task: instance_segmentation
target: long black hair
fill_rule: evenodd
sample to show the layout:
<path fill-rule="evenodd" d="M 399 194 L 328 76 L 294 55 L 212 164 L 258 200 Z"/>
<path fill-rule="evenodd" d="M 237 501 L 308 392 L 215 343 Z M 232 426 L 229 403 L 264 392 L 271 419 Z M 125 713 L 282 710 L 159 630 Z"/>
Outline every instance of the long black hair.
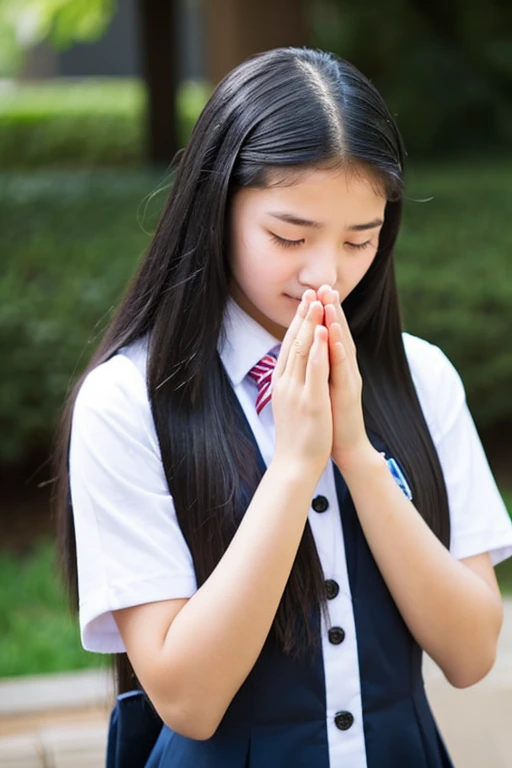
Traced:
<path fill-rule="evenodd" d="M 239 187 L 268 185 L 278 172 L 283 179 L 291 169 L 338 167 L 364 170 L 380 183 L 388 198 L 377 254 L 368 271 L 343 304 L 356 345 L 363 382 L 363 405 L 366 427 L 382 437 L 402 465 L 410 480 L 417 510 L 444 544 L 449 544 L 448 502 L 440 463 L 420 407 L 405 354 L 392 255 L 401 220 L 404 152 L 397 126 L 377 90 L 354 66 L 330 53 L 312 49 L 287 47 L 264 52 L 245 61 L 222 80 L 200 115 L 187 147 L 176 156 L 176 177 L 151 244 L 84 376 L 127 344 L 148 334 L 147 387 L 167 481 L 172 492 L 178 520 L 191 552 L 199 586 L 209 577 L 231 541 L 239 522 L 240 505 L 259 480 L 256 458 L 233 409 L 233 392 L 217 351 L 231 278 L 227 226 L 231 197 Z M 307 624 L 312 608 L 326 605 L 324 578 L 310 527 L 308 523 L 269 635 L 286 654 L 304 654 L 315 643 Z M 77 596 L 77 573 L 73 517 L 69 499 L 67 458 L 73 405 L 82 377 L 67 402 L 55 455 L 58 476 L 56 496 L 61 557 L 72 596 Z M 119 690 L 138 684 L 132 673 L 119 678 Z M 127 659 L 117 658 L 118 671 L 130 670 Z"/>

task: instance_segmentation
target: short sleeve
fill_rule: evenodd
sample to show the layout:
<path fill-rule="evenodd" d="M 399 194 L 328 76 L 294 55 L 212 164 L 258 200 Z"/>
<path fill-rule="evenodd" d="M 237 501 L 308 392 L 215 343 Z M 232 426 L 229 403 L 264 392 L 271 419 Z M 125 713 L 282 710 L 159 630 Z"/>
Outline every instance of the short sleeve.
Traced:
<path fill-rule="evenodd" d="M 180 529 L 162 465 L 144 377 L 128 356 L 119 353 L 90 372 L 81 386 L 74 406 L 69 455 L 70 486 L 77 547 L 80 631 L 83 647 L 88 650 L 107 653 L 124 652 L 125 648 L 112 615 L 113 610 L 154 601 L 192 596 L 197 587 L 191 555 Z"/>
<path fill-rule="evenodd" d="M 404 333 L 404 342 L 418 396 L 438 454 L 446 483 L 450 511 L 451 531 L 450 551 L 458 560 L 489 551 L 494 566 L 512 555 L 512 523 L 494 478 L 473 420 L 467 405 L 463 383 L 454 366 L 439 348 L 421 339 Z"/>

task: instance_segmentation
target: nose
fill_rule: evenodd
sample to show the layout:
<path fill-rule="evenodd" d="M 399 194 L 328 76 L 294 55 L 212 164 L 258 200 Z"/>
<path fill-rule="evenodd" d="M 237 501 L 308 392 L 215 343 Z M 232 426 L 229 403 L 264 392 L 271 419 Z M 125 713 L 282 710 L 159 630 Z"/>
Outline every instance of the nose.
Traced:
<path fill-rule="evenodd" d="M 311 288 L 316 291 L 323 285 L 335 286 L 337 281 L 337 272 L 338 256 L 336 250 L 325 249 L 310 256 L 307 261 L 301 267 L 298 278 L 301 285 L 304 289 Z"/>

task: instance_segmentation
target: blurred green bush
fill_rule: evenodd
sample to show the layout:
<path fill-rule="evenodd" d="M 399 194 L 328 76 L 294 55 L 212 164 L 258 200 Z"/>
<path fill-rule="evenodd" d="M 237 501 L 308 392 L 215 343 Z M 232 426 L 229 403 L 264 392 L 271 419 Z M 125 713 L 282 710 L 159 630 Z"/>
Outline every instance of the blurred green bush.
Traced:
<path fill-rule="evenodd" d="M 0 274 L 0 369 L 4 372 L 0 386 L 0 463 L 7 464 L 21 460 L 38 449 L 46 449 L 67 389 L 88 358 L 149 240 L 165 197 L 165 177 L 154 172 L 81 172 L 4 175 L 0 177 L 0 248 L 3 268 Z M 451 358 L 463 377 L 472 411 L 481 429 L 512 418 L 512 359 L 509 333 L 512 326 L 512 284 L 509 266 L 512 239 L 508 201 L 512 193 L 512 168 L 508 165 L 449 165 L 417 167 L 410 174 L 403 229 L 397 251 L 397 269 L 406 329 L 439 344 Z M 431 196 L 431 202 L 415 202 Z"/>
<path fill-rule="evenodd" d="M 35 85 L 4 85 L 0 93 L 0 167 L 7 169 L 68 166 L 87 167 L 102 165 L 141 165 L 144 154 L 144 127 L 145 91 L 142 83 L 137 81 L 87 80 L 73 82 L 64 80 Z"/>
<path fill-rule="evenodd" d="M 126 79 L 99 79 L 67 80 L 62 79 L 34 85 L 21 85 L 6 83 L 0 85 L 0 167 L 4 170 L 65 167 L 84 168 L 111 166 L 137 167 L 143 165 L 145 157 L 145 127 L 146 93 L 143 81 Z M 177 95 L 178 129 L 180 144 L 185 144 L 211 89 L 208 84 L 197 81 L 184 81 Z"/>
<path fill-rule="evenodd" d="M 408 330 L 439 345 L 456 365 L 464 381 L 470 407 L 480 428 L 489 430 L 512 421 L 512 343 L 512 281 L 510 277 L 510 254 L 512 250 L 512 231 L 509 223 L 512 188 L 512 163 L 483 161 L 431 164 L 415 167 L 409 175 L 404 214 L 404 227 L 397 249 L 397 272 L 405 325 Z M 431 198 L 427 203 L 415 201 Z"/>
<path fill-rule="evenodd" d="M 110 657 L 103 654 L 87 653 L 80 644 L 78 623 L 69 609 L 62 582 L 55 568 L 55 541 L 48 539 L 35 540 L 30 550 L 22 556 L 0 550 L 0 651 L 0 678 L 19 675 L 50 673 L 75 670 L 92 667 L 107 667 Z"/>
<path fill-rule="evenodd" d="M 7 373 L 0 386 L 0 421 L 5 425 L 0 437 L 0 463 L 15 462 L 46 447 L 62 400 L 75 374 L 85 362 L 110 313 L 149 239 L 137 219 L 144 214 L 142 200 L 157 184 L 157 176 L 143 173 L 100 173 L 77 172 L 57 175 L 3 176 L 0 182 L 0 249 L 3 255 L 3 267 L 0 278 L 0 368 Z"/>

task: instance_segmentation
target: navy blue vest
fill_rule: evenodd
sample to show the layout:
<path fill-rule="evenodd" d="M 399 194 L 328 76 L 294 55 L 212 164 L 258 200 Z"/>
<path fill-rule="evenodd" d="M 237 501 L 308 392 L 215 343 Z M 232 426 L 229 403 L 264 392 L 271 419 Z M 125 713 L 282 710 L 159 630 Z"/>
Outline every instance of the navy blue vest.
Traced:
<path fill-rule="evenodd" d="M 298 661 L 284 655 L 267 641 L 255 665 L 231 703 L 214 736 L 204 742 L 186 738 L 161 723 L 140 691 L 119 696 L 110 721 L 107 768 L 339 768 L 329 764 L 324 669 L 321 648 L 306 661 Z M 454 768 L 438 731 L 426 698 L 422 677 L 422 651 L 408 630 L 384 582 L 363 534 L 353 502 L 340 472 L 334 468 L 357 635 L 367 768 Z M 339 713 L 336 724 L 343 730 L 350 726 L 350 714 Z M 370 435 L 374 447 L 390 458 L 385 445 Z M 316 632 L 320 633 L 320 619 L 318 611 L 310 617 Z M 265 467 L 253 434 L 249 429 L 263 472 Z"/>

